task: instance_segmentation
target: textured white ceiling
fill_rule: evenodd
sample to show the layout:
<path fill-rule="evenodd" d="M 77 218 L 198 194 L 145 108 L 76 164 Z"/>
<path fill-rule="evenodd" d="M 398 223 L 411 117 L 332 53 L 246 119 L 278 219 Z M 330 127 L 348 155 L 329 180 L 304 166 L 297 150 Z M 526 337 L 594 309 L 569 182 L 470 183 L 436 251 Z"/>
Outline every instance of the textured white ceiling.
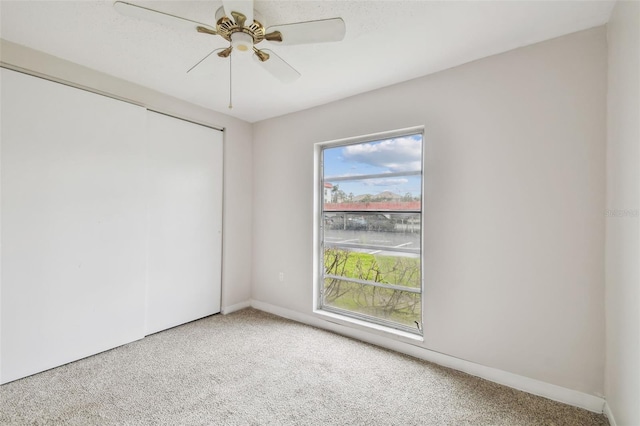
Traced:
<path fill-rule="evenodd" d="M 435 72 L 494 54 L 606 23 L 614 6 L 614 1 L 415 1 L 256 1 L 255 8 L 269 25 L 338 17 L 343 17 L 348 30 L 343 42 L 312 45 L 268 46 L 301 73 L 303 77 L 291 84 L 281 83 L 244 55 L 236 55 L 233 62 L 233 109 L 229 110 L 229 62 L 221 59 L 217 77 L 187 76 L 186 71 L 213 50 L 228 45 L 221 37 L 182 31 L 120 15 L 112 6 L 113 0 L 57 1 L 16 1 L 0 0 L 0 37 L 156 90 L 196 104 L 252 122 L 300 110 Z M 127 1 L 215 26 L 214 14 L 222 0 L 182 1 Z"/>

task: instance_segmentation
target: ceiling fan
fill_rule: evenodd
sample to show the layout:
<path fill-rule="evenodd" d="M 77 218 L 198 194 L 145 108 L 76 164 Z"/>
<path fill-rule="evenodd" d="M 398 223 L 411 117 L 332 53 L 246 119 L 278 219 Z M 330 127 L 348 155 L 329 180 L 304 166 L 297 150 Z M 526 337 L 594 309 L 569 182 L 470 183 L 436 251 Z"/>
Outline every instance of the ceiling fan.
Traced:
<path fill-rule="evenodd" d="M 279 45 L 307 44 L 340 41 L 345 37 L 346 27 L 342 18 L 335 18 L 285 24 L 266 27 L 263 19 L 254 8 L 254 0 L 222 0 L 222 6 L 215 12 L 216 26 L 213 26 L 123 1 L 115 1 L 114 8 L 123 15 L 172 26 L 177 28 L 209 35 L 219 36 L 229 42 L 229 47 L 216 49 L 192 67 L 186 72 L 194 74 L 204 73 L 212 61 L 218 61 L 228 57 L 231 62 L 232 54 L 252 54 L 253 58 L 267 71 L 282 82 L 287 83 L 293 82 L 301 76 L 298 71 L 269 49 L 259 49 L 257 45 L 264 42 Z"/>

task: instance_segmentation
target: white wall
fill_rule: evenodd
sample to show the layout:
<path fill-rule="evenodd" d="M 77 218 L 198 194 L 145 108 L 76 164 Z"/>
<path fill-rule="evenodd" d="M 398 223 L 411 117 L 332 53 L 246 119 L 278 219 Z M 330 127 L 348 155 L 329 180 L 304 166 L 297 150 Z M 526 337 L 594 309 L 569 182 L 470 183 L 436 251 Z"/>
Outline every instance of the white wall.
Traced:
<path fill-rule="evenodd" d="M 605 391 L 608 405 L 618 425 L 640 425 L 640 319 L 640 230 L 638 214 L 640 207 L 640 106 L 640 2 L 618 1 L 608 25 L 608 129 L 607 152 L 607 196 L 606 207 L 610 215 L 606 220 L 606 357 Z"/>
<path fill-rule="evenodd" d="M 164 113 L 225 129 L 224 154 L 224 187 L 222 308 L 244 302 L 250 299 L 251 261 L 250 257 L 252 240 L 251 227 L 252 177 L 252 126 L 247 122 L 170 97 L 154 91 L 67 61 L 0 39 L 0 60 L 4 65 L 49 77 L 78 86 L 89 88 L 94 91 L 107 93 Z"/>
<path fill-rule="evenodd" d="M 312 314 L 313 192 L 313 144 L 319 142 L 425 124 L 425 318 L 425 339 L 423 347 L 470 361 L 594 395 L 602 395 L 604 360 L 604 241 L 606 105 L 606 29 L 596 28 L 481 60 L 443 72 L 301 112 L 254 124 L 253 273 L 252 293 L 254 300 L 308 315 Z M 284 283 L 278 281 L 279 270 L 285 273 Z"/>

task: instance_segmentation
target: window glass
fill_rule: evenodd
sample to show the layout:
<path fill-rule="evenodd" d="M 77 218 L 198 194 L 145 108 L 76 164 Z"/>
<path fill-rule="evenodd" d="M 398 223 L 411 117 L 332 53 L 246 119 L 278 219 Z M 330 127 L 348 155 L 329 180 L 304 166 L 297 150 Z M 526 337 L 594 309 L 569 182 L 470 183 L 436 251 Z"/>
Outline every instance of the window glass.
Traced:
<path fill-rule="evenodd" d="M 319 308 L 420 334 L 422 319 L 422 280 L 421 257 L 422 189 L 422 134 L 411 134 L 393 138 L 327 147 L 322 150 L 322 210 L 321 223 L 322 264 Z"/>

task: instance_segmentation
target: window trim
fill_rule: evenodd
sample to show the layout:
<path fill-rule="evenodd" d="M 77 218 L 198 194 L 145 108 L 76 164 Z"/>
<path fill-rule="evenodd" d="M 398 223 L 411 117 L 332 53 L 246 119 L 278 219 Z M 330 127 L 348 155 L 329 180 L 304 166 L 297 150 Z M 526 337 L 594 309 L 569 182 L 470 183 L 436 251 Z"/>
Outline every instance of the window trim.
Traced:
<path fill-rule="evenodd" d="M 425 304 L 424 291 L 425 287 L 424 270 L 424 207 L 426 198 L 425 193 L 425 156 L 426 150 L 424 126 L 417 126 L 390 131 L 315 143 L 314 148 L 314 188 L 313 265 L 313 314 L 325 320 L 353 327 L 367 329 L 378 334 L 391 335 L 403 340 L 416 341 L 423 341 Z M 420 172 L 411 172 L 397 173 L 404 175 L 422 175 L 420 210 L 420 271 L 421 317 L 419 330 L 379 318 L 370 317 L 356 312 L 344 311 L 338 308 L 322 306 L 321 281 L 324 275 L 324 269 L 323 254 L 324 250 L 323 231 L 323 216 L 324 210 L 323 199 L 324 191 L 323 160 L 323 150 L 334 147 L 354 145 L 362 143 L 378 141 L 397 137 L 414 135 L 419 133 L 422 138 L 421 168 Z M 367 179 L 367 175 L 342 178 L 331 178 L 335 181 Z"/>

